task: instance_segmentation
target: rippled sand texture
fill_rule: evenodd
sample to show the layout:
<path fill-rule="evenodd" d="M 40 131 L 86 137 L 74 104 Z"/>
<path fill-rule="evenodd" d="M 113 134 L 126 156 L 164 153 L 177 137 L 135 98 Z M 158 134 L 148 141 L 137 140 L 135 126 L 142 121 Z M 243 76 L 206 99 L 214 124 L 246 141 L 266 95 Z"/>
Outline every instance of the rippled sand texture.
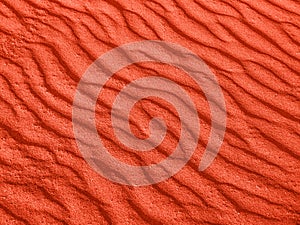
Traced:
<path fill-rule="evenodd" d="M 300 61 L 300 2 L 290 0 L 233 0 L 131 1 L 127 0 L 93 1 L 52 0 L 48 1 L 30 0 L 1 0 L 0 7 L 0 128 L 0 224 L 83 224 L 300 224 L 300 168 L 300 125 L 299 81 Z M 109 113 L 114 99 L 120 90 L 134 79 L 149 75 L 161 76 L 172 79 L 183 87 L 195 102 L 201 122 L 201 133 L 198 147 L 189 163 L 175 176 L 159 184 L 136 188 L 113 183 L 94 172 L 83 159 L 76 145 L 72 128 L 72 104 L 76 87 L 83 73 L 95 59 L 116 46 L 139 40 L 162 40 L 180 44 L 198 54 L 207 64 L 218 79 L 224 93 L 228 115 L 225 139 L 218 156 L 207 170 L 198 173 L 198 166 L 207 143 L 210 129 L 210 116 L 207 102 L 198 86 L 182 71 L 170 66 L 156 63 L 141 63 L 127 67 L 115 74 L 99 97 L 97 108 L 97 127 L 101 138 L 111 153 L 122 161 L 136 165 L 156 163 L 163 159 L 175 149 L 180 133 L 180 124 L 175 109 L 163 100 L 152 97 L 139 102 L 132 110 L 131 125 L 133 133 L 142 138 L 149 136 L 148 123 L 151 117 L 158 115 L 165 119 L 169 129 L 166 138 L 160 146 L 151 152 L 138 153 L 121 145 L 112 132 Z"/>

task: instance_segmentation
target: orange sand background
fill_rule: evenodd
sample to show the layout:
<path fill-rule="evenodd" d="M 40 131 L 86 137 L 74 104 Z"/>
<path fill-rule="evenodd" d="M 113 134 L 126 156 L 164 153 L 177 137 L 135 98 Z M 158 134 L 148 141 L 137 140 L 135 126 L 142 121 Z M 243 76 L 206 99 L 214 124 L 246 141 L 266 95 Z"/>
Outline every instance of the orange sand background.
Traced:
<path fill-rule="evenodd" d="M 299 80 L 300 62 L 300 3 L 292 0 L 227 0 L 206 1 L 202 0 L 163 1 L 93 0 L 86 1 L 54 0 L 49 1 L 27 0 L 2 0 L 0 4 L 0 161 L 0 224 L 212 224 L 300 224 L 300 168 L 300 125 Z M 209 66 L 218 79 L 224 93 L 228 115 L 225 139 L 219 154 L 211 166 L 205 172 L 198 172 L 197 168 L 206 145 L 210 129 L 209 108 L 202 92 L 185 73 L 170 66 L 156 63 L 148 63 L 133 65 L 118 72 L 107 84 L 106 90 L 99 96 L 97 108 L 97 127 L 101 138 L 114 156 L 128 163 L 139 165 L 158 162 L 171 153 L 178 140 L 180 128 L 175 109 L 162 99 L 151 98 L 140 101 L 132 111 L 131 126 L 134 133 L 141 138 L 148 137 L 148 120 L 154 116 L 160 116 L 166 120 L 170 129 L 163 143 L 151 153 L 137 153 L 121 145 L 112 133 L 109 111 L 115 96 L 122 87 L 134 79 L 151 74 L 173 79 L 187 91 L 196 104 L 201 122 L 201 133 L 198 147 L 189 163 L 174 177 L 155 185 L 136 188 L 113 183 L 94 172 L 83 159 L 76 145 L 72 128 L 72 103 L 77 85 L 82 75 L 91 63 L 105 52 L 117 46 L 138 40 L 162 40 L 179 44 L 198 54 Z"/>

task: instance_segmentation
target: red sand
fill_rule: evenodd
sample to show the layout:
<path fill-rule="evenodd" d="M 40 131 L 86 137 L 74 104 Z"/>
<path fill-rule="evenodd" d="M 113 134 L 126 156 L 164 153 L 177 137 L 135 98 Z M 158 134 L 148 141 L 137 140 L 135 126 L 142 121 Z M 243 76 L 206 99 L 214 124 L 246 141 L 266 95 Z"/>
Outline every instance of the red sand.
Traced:
<path fill-rule="evenodd" d="M 43 1 L 34 0 L 18 1 L 1 0 L 0 6 L 0 57 L 0 102 L 1 106 L 0 121 L 0 224 L 195 224 L 300 224 L 300 150 L 300 109 L 299 75 L 300 67 L 300 2 L 290 0 L 194 1 L 128 1 L 123 0 L 109 1 L 65 1 L 61 0 Z M 228 114 L 226 136 L 218 157 L 206 171 L 198 173 L 197 168 L 206 145 L 210 129 L 209 109 L 201 91 L 183 72 L 169 66 L 151 63 L 125 68 L 115 75 L 99 98 L 97 109 L 98 131 L 113 155 L 123 161 L 138 165 L 158 162 L 171 152 L 177 141 L 180 127 L 174 109 L 162 100 L 153 98 L 138 103 L 132 112 L 132 130 L 138 137 L 147 138 L 148 122 L 151 116 L 162 115 L 171 129 L 161 146 L 152 152 L 139 154 L 122 149 L 112 133 L 108 111 L 115 96 L 125 84 L 154 70 L 162 76 L 171 78 L 187 90 L 197 105 L 201 123 L 201 134 L 198 148 L 189 163 L 175 176 L 159 184 L 136 188 L 113 183 L 94 172 L 83 159 L 76 145 L 72 129 L 72 102 L 79 79 L 90 64 L 108 50 L 120 45 L 139 40 L 162 40 L 179 44 L 198 54 L 209 66 L 220 82 L 225 97 Z"/>

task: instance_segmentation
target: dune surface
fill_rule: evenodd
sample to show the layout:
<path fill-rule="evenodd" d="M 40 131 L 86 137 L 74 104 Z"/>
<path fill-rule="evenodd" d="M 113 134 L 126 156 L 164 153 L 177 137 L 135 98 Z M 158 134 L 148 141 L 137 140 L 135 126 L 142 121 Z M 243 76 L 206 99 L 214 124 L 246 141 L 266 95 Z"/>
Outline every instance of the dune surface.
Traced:
<path fill-rule="evenodd" d="M 270 224 L 294 225 L 300 224 L 300 64 L 300 2 L 290 0 L 213 0 L 162 0 L 112 0 L 108 1 L 98 0 L 52 0 L 48 1 L 30 0 L 2 0 L 0 4 L 0 211 L 0 224 L 68 224 L 75 225 L 98 224 Z M 110 114 L 113 103 L 120 90 L 135 79 L 151 75 L 167 78 L 179 84 L 189 95 L 196 106 L 200 121 L 201 130 L 198 145 L 192 157 L 183 169 L 171 178 L 156 184 L 140 187 L 134 187 L 114 183 L 95 172 L 82 157 L 75 140 L 72 122 L 72 106 L 77 85 L 87 68 L 101 55 L 120 45 L 143 40 L 160 40 L 178 44 L 194 52 L 206 63 L 217 78 L 225 98 L 227 114 L 226 134 L 219 153 L 209 168 L 202 172 L 197 170 L 207 144 L 211 128 L 210 109 L 201 88 L 184 72 L 170 65 L 151 62 L 137 63 L 127 67 L 114 74 L 100 94 L 96 105 L 96 123 L 99 136 L 111 154 L 123 162 L 134 165 L 146 165 L 158 163 L 172 153 L 178 142 L 181 128 L 176 109 L 168 102 L 154 96 L 139 101 L 131 111 L 130 124 L 133 134 L 142 139 L 149 136 L 149 120 L 159 115 L 166 123 L 168 130 L 163 142 L 153 151 L 137 152 L 121 144 L 113 131 Z"/>

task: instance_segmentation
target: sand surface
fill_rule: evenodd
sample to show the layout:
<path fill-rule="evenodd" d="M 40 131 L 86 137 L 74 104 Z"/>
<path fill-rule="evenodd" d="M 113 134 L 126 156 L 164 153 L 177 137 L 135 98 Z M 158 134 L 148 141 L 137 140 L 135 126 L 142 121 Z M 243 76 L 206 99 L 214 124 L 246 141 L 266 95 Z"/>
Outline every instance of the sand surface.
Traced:
<path fill-rule="evenodd" d="M 213 0 L 150 1 L 108 0 L 49 0 L 1 0 L 0 8 L 0 224 L 67 224 L 76 225 L 99 224 L 271 224 L 293 225 L 300 224 L 300 99 L 300 2 L 290 0 Z M 114 183 L 96 173 L 84 160 L 76 144 L 73 132 L 72 117 L 72 105 L 78 82 L 91 63 L 110 49 L 128 43 L 143 40 L 161 40 L 179 44 L 191 50 L 204 60 L 218 79 L 226 101 L 227 125 L 224 141 L 217 157 L 209 168 L 202 173 L 197 170 L 207 143 L 211 126 L 209 107 L 202 91 L 186 73 L 169 65 L 157 63 L 140 63 L 126 67 L 115 74 L 99 96 L 96 109 L 97 127 L 101 139 L 112 155 L 126 163 L 134 165 L 146 165 L 159 162 L 174 150 L 180 134 L 180 123 L 175 108 L 164 100 L 153 97 L 140 101 L 132 110 L 130 123 L 133 133 L 140 138 L 146 138 L 149 134 L 148 123 L 152 117 L 159 116 L 165 120 L 169 130 L 161 145 L 152 151 L 140 153 L 123 146 L 114 135 L 110 118 L 111 106 L 119 91 L 135 79 L 149 75 L 167 77 L 183 87 L 195 102 L 199 116 L 201 128 L 198 146 L 189 162 L 179 173 L 167 180 L 150 186 L 140 187 L 126 186 Z"/>

